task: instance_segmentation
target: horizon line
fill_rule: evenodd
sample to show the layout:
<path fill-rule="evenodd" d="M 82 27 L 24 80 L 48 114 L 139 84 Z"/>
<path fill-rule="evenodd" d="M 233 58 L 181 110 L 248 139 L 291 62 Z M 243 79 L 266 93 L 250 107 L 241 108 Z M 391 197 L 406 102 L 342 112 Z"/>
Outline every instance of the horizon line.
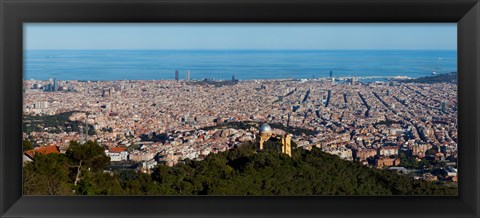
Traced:
<path fill-rule="evenodd" d="M 115 79 L 111 80 L 93 79 L 57 79 L 60 81 L 80 81 L 101 82 L 125 81 L 167 81 L 188 82 L 196 82 L 201 81 L 199 82 L 210 81 L 233 81 L 230 79 L 224 79 L 204 78 L 196 79 L 191 79 L 190 81 L 186 81 L 185 79 L 178 80 L 172 79 Z M 439 75 L 443 75 L 455 73 L 458 73 L 458 71 L 452 71 L 454 72 L 440 73 L 437 75 L 424 76 L 418 77 L 412 77 L 405 75 L 401 75 L 401 74 L 393 76 L 382 76 L 377 78 L 367 78 L 372 76 L 357 76 L 353 75 L 332 77 L 335 78 L 341 79 L 348 78 L 359 78 L 376 79 L 384 80 L 390 78 L 394 78 L 403 77 L 411 79 L 426 77 L 434 77 Z M 332 78 L 328 76 L 320 76 L 315 78 L 295 78 L 291 77 L 285 78 L 268 78 L 246 79 L 237 79 L 238 82 L 245 81 L 281 81 L 290 80 L 294 81 L 309 80 L 309 81 L 314 80 L 320 80 Z M 28 79 L 23 78 L 22 81 L 48 81 L 48 79 L 36 79 L 32 78 Z M 50 79 L 56 78 L 58 77 L 50 77 Z"/>
<path fill-rule="evenodd" d="M 351 48 L 346 49 L 340 48 L 341 49 L 323 48 L 315 48 L 311 49 L 297 48 L 273 49 L 269 48 L 224 48 L 226 49 L 220 48 L 211 48 L 213 49 L 205 48 L 183 49 L 179 49 L 145 48 L 119 48 L 97 49 L 83 49 L 73 48 L 71 49 L 25 49 L 22 51 L 111 51 L 109 50 L 116 51 L 138 51 L 140 50 L 153 51 L 210 51 L 214 50 L 221 51 L 287 51 L 291 50 L 310 51 L 367 51 L 380 51 L 384 50 L 386 51 L 390 50 L 411 51 L 417 51 L 421 50 L 423 51 L 427 50 L 436 51 L 457 51 L 459 48 L 441 48 L 437 49 L 433 48 L 406 48 L 408 49 L 402 48 L 377 48 L 373 49 L 365 48 Z"/>

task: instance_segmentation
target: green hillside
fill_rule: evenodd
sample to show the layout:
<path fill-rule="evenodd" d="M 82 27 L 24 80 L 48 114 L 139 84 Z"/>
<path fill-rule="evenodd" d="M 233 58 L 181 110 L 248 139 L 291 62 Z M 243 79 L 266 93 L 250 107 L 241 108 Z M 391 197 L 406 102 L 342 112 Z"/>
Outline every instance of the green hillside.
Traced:
<path fill-rule="evenodd" d="M 73 111 L 69 112 L 60 113 L 55 115 L 23 115 L 23 124 L 22 128 L 24 133 L 38 132 L 45 131 L 45 127 L 47 132 L 51 133 L 72 132 L 79 132 L 79 126 L 84 126 L 85 124 L 80 121 L 70 121 L 69 118 L 72 114 L 76 113 L 78 111 Z M 88 124 L 89 127 L 88 132 L 89 135 L 95 135 L 95 130 L 93 125 Z"/>
<path fill-rule="evenodd" d="M 456 84 L 458 80 L 458 76 L 457 72 L 450 72 L 452 73 L 438 74 L 440 75 L 431 76 L 416 78 L 417 79 L 404 80 L 401 82 L 408 83 L 426 83 L 430 84 L 435 83 L 454 83 Z"/>
<path fill-rule="evenodd" d="M 101 171 L 83 170 L 78 184 L 74 187 L 73 182 L 78 172 L 75 168 L 68 168 L 76 165 L 61 155 L 42 156 L 32 164 L 25 165 L 25 178 L 29 179 L 25 184 L 24 188 L 25 194 L 49 194 L 48 183 L 39 185 L 34 178 L 49 175 L 49 183 L 55 182 L 56 187 L 63 187 L 55 194 L 74 194 L 71 190 L 75 190 L 75 194 L 96 195 L 457 195 L 456 189 L 433 183 L 414 179 L 388 171 L 370 168 L 359 164 L 355 162 L 345 161 L 335 156 L 324 153 L 317 149 L 309 151 L 302 149 L 294 149 L 291 157 L 278 153 L 276 142 L 270 141 L 265 150 L 258 152 L 252 144 L 247 144 L 238 148 L 216 154 L 208 155 L 205 160 L 199 161 L 186 160 L 183 164 L 179 164 L 173 167 L 159 166 L 153 170 L 152 174 L 137 173 L 130 170 L 116 172 L 112 175 L 106 174 Z M 48 166 L 53 166 L 59 169 L 51 170 Z M 66 152 L 72 156 L 75 152 Z M 91 161 L 87 162 L 96 165 Z"/>

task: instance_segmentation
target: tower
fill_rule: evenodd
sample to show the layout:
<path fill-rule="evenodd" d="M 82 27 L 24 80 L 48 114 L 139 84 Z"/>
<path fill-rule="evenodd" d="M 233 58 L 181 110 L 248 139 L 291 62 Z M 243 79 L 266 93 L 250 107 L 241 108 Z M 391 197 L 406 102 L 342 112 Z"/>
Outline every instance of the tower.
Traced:
<path fill-rule="evenodd" d="M 333 76 L 333 71 L 330 71 L 329 73 L 329 77 L 332 78 Z"/>
<path fill-rule="evenodd" d="M 58 82 L 55 77 L 53 80 L 53 91 L 57 91 L 58 89 Z"/>
<path fill-rule="evenodd" d="M 88 142 L 88 132 L 89 134 L 88 129 L 88 112 L 86 112 L 85 119 L 85 143 Z"/>
<path fill-rule="evenodd" d="M 188 69 L 186 72 L 186 81 L 190 81 L 190 72 Z"/>
<path fill-rule="evenodd" d="M 259 129 L 260 139 L 260 150 L 263 150 L 263 146 L 265 142 L 269 140 L 272 135 L 272 128 L 267 124 L 265 123 L 261 125 Z"/>
<path fill-rule="evenodd" d="M 179 79 L 179 72 L 177 69 L 175 72 L 175 79 L 178 83 Z"/>
<path fill-rule="evenodd" d="M 84 128 L 83 126 L 79 126 L 79 143 L 83 144 L 84 142 Z"/>
<path fill-rule="evenodd" d="M 446 113 L 446 103 L 447 102 L 443 101 L 441 103 L 441 111 L 445 113 Z"/>
<path fill-rule="evenodd" d="M 51 92 L 55 89 L 53 89 L 54 82 L 52 78 L 49 78 L 49 80 L 45 87 L 46 87 L 46 91 Z"/>
<path fill-rule="evenodd" d="M 52 87 L 50 83 L 46 84 L 44 87 L 44 91 L 49 92 L 51 91 L 51 87 Z"/>
<path fill-rule="evenodd" d="M 289 155 L 291 158 L 291 135 L 287 133 L 286 134 L 282 136 L 281 140 L 282 146 L 282 153 Z"/>

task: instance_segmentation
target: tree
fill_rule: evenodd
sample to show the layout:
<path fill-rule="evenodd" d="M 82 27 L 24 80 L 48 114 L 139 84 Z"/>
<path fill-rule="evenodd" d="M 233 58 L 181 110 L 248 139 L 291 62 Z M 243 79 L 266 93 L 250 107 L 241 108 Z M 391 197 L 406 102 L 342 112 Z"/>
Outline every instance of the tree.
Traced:
<path fill-rule="evenodd" d="M 49 155 L 35 154 L 34 161 L 26 164 L 23 169 L 24 177 L 23 176 L 24 194 L 29 195 L 69 195 L 73 193 L 70 188 L 69 179 L 68 159 L 63 154 L 47 154 Z"/>
<path fill-rule="evenodd" d="M 455 195 L 458 190 L 454 187 L 448 187 L 442 184 L 419 180 L 415 180 L 411 177 L 399 175 L 394 172 L 367 167 L 355 162 L 342 160 L 337 156 L 325 153 L 316 147 L 310 151 L 302 149 L 295 149 L 290 157 L 275 150 L 275 144 L 259 152 L 252 144 L 215 154 L 210 154 L 203 161 L 186 160 L 181 164 L 171 167 L 161 165 L 154 168 L 151 175 L 128 170 L 123 170 L 105 174 L 103 170 L 110 160 L 104 153 L 104 149 L 96 143 L 90 141 L 84 144 L 72 142 L 66 155 L 61 154 L 39 155 L 35 157 L 34 162 L 26 164 L 24 170 L 24 194 L 60 195 L 72 194 L 75 189 L 75 194 L 86 195 L 204 195 L 210 194 L 215 195 Z"/>
<path fill-rule="evenodd" d="M 419 164 L 416 159 L 416 158 L 407 153 L 403 151 L 400 151 L 399 154 L 400 162 L 400 166 L 407 168 L 412 168 L 416 169 L 419 168 Z"/>
<path fill-rule="evenodd" d="M 23 140 L 23 151 L 25 151 L 33 149 L 33 145 L 31 141 L 27 139 L 25 140 Z"/>
<path fill-rule="evenodd" d="M 105 149 L 93 141 L 89 141 L 83 144 L 80 144 L 75 141 L 71 142 L 69 148 L 66 153 L 67 158 L 69 159 L 74 168 L 76 168 L 76 173 L 74 181 L 75 187 L 81 179 L 81 175 L 83 170 L 92 171 L 97 172 L 95 171 L 100 171 L 106 168 L 110 161 L 110 158 L 104 153 Z"/>

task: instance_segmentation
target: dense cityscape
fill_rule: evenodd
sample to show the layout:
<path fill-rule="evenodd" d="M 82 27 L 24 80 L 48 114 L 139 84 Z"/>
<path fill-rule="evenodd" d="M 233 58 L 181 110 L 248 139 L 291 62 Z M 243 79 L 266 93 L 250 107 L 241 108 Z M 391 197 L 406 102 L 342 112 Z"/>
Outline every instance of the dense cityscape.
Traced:
<path fill-rule="evenodd" d="M 65 153 L 72 142 L 94 141 L 103 147 L 111 162 L 109 171 L 119 168 L 131 168 L 144 173 L 149 173 L 159 165 L 172 167 L 189 160 L 202 160 L 210 154 L 225 152 L 246 143 L 258 144 L 260 124 L 271 125 L 273 135 L 280 136 L 289 133 L 295 149 L 311 150 L 316 148 L 345 160 L 359 163 L 366 166 L 395 172 L 420 180 L 441 182 L 448 186 L 455 186 L 457 179 L 457 84 L 448 82 L 432 83 L 405 82 L 404 78 L 365 83 L 355 78 L 339 78 L 331 77 L 308 79 L 259 80 L 238 81 L 235 77 L 227 81 L 203 80 L 191 80 L 189 71 L 184 79 L 180 79 L 177 71 L 174 80 L 119 80 L 115 81 L 39 80 L 24 80 L 24 139 L 32 146 L 25 150 L 24 162 L 32 162 L 36 153 Z"/>

